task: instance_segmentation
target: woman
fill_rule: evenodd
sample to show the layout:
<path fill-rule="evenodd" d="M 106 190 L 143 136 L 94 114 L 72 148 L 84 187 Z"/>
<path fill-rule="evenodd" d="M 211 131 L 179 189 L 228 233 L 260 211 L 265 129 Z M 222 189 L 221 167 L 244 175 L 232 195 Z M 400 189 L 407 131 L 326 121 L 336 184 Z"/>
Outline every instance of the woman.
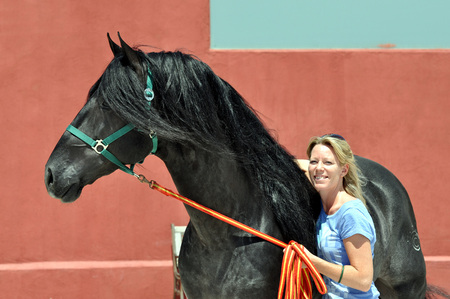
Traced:
<path fill-rule="evenodd" d="M 316 227 L 318 251 L 318 257 L 305 250 L 319 272 L 323 274 L 329 292 L 322 298 L 379 298 L 379 293 L 373 282 L 373 254 L 376 237 L 373 221 L 365 206 L 365 201 L 362 195 L 358 171 L 351 148 L 342 136 L 333 134 L 313 138 L 307 149 L 307 154 L 309 158 L 308 172 L 310 180 L 320 195 L 322 203 L 322 209 Z M 306 167 L 303 160 L 298 162 L 302 168 Z"/>

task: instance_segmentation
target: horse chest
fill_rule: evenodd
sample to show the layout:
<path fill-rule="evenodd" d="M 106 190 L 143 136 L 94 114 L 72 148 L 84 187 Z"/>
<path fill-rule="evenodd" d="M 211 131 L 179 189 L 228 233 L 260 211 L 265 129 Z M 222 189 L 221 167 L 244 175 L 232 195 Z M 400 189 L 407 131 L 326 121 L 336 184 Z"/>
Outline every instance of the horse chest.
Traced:
<path fill-rule="evenodd" d="M 243 241 L 246 245 L 236 246 L 234 241 L 211 248 L 195 240 L 195 236 L 188 236 L 184 238 L 180 254 L 179 264 L 182 283 L 189 298 L 275 298 L 278 288 L 282 251 L 274 245 L 259 240 Z"/>

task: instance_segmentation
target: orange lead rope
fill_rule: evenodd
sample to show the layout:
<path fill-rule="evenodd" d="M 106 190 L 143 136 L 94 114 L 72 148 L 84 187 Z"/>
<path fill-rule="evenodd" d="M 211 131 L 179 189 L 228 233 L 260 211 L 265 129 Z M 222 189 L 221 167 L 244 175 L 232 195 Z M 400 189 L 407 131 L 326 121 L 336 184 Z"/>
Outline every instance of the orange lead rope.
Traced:
<path fill-rule="evenodd" d="M 322 277 L 310 260 L 304 251 L 304 246 L 294 241 L 290 241 L 288 245 L 286 245 L 283 259 L 280 280 L 278 295 L 278 299 L 282 299 L 284 293 L 286 299 L 303 299 L 312 298 L 312 288 L 309 274 L 311 275 L 319 292 L 323 295 L 328 291 Z M 302 268 L 302 264 L 305 264 L 306 268 Z"/>
<path fill-rule="evenodd" d="M 175 198 L 188 205 L 238 228 L 250 233 L 285 249 L 282 265 L 278 295 L 278 299 L 282 299 L 284 294 L 284 299 L 305 299 L 312 298 L 312 288 L 309 273 L 312 277 L 320 294 L 325 294 L 327 290 L 326 286 L 321 276 L 304 251 L 303 246 L 292 240 L 287 244 L 224 215 L 197 203 L 185 197 L 159 185 L 154 181 L 149 181 L 142 175 L 135 175 L 140 182 L 149 184 L 150 188 L 158 191 L 167 196 Z M 306 268 L 302 268 L 302 264 L 305 264 Z"/>

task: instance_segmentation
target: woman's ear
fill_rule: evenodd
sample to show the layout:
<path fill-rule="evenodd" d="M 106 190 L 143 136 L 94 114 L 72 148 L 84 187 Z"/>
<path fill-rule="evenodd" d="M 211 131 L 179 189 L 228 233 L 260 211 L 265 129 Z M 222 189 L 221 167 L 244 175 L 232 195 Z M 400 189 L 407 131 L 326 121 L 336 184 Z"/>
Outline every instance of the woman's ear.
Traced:
<path fill-rule="evenodd" d="M 347 164 L 345 164 L 342 169 L 342 174 L 341 172 L 342 177 L 345 177 L 347 174 L 349 170 L 349 165 Z"/>

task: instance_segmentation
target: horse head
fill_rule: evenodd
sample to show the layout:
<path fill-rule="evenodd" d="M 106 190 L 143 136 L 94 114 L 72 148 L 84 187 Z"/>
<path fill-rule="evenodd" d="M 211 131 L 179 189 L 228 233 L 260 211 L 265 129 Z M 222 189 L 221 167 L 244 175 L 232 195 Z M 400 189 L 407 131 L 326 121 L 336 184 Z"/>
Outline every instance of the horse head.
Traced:
<path fill-rule="evenodd" d="M 153 135 L 155 131 L 160 141 L 156 154 L 165 164 L 180 194 L 190 196 L 199 190 L 194 183 L 209 180 L 213 186 L 208 187 L 211 196 L 206 196 L 204 191 L 196 196 L 200 202 L 211 204 L 212 197 L 219 206 L 226 202 L 229 208 L 234 210 L 233 204 L 247 194 L 245 190 L 252 190 L 257 205 L 260 200 L 266 201 L 285 235 L 286 240 L 297 240 L 312 249 L 314 242 L 314 219 L 320 211 L 320 202 L 318 194 L 295 163 L 293 157 L 271 135 L 252 108 L 232 86 L 213 72 L 209 66 L 194 56 L 177 51 L 145 53 L 131 48 L 120 38 L 120 46 L 108 38 L 114 57 L 100 78 L 90 90 L 87 103 L 73 121 L 56 146 L 47 163 L 45 181 L 49 194 L 66 202 L 74 201 L 80 196 L 83 187 L 119 168 L 127 171 L 119 165 L 136 163 L 155 150 Z M 229 186 L 231 179 L 239 187 L 231 194 L 223 193 L 215 194 L 225 186 Z M 108 145 L 107 151 L 116 158 L 116 163 L 105 157 L 104 145 Z M 111 138 L 131 126 L 135 128 L 118 138 Z M 96 139 L 116 140 L 110 144 L 97 143 Z M 146 92 L 154 86 L 155 101 L 152 92 Z M 301 231 L 296 227 L 304 227 Z"/>
<path fill-rule="evenodd" d="M 110 82 L 112 78 L 105 78 L 104 73 L 101 78 L 93 85 L 89 93 L 87 102 L 77 115 L 60 139 L 52 153 L 45 167 L 45 183 L 49 194 L 53 197 L 58 198 L 65 202 L 75 201 L 80 195 L 82 190 L 87 184 L 91 184 L 99 178 L 111 173 L 120 167 L 111 161 L 104 153 L 110 153 L 121 164 L 134 164 L 142 160 L 151 152 L 154 145 L 149 135 L 138 129 L 112 107 L 105 91 L 112 84 L 119 85 L 132 83 L 123 81 L 124 75 L 121 82 Z M 110 65 L 114 63 L 120 66 L 130 78 L 130 82 L 134 78 L 138 85 L 141 83 L 143 96 L 146 85 L 146 67 L 143 61 L 139 58 L 138 53 L 126 44 L 120 37 L 121 47 L 114 43 L 108 35 L 109 43 L 114 54 L 114 58 Z M 101 143 L 108 138 L 115 140 L 109 144 Z M 122 128 L 126 128 L 118 136 L 113 134 Z M 83 140 L 82 136 L 91 141 Z"/>

